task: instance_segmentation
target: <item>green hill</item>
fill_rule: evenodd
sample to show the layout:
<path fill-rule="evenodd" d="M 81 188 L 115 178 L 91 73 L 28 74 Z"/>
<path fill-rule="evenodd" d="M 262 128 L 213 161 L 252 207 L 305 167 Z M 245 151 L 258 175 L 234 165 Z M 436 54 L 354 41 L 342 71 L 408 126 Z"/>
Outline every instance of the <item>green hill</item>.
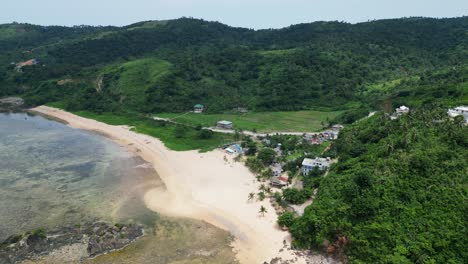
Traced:
<path fill-rule="evenodd" d="M 4 32 L 0 42 L 0 95 L 15 94 L 24 96 L 31 105 L 52 101 L 62 101 L 64 105 L 76 108 L 76 102 L 89 97 L 103 97 L 107 104 L 88 104 L 84 110 L 127 110 L 143 112 L 185 112 L 195 103 L 203 103 L 211 113 L 218 113 L 240 106 L 257 111 L 328 110 L 344 110 L 357 107 L 373 107 L 387 96 L 395 96 L 384 89 L 376 89 L 381 84 L 390 83 L 396 80 L 409 80 L 435 72 L 450 71 L 467 63 L 468 40 L 467 35 L 468 17 L 442 19 L 420 18 L 394 19 L 355 24 L 336 22 L 319 22 L 295 25 L 277 30 L 254 30 L 230 27 L 220 23 L 186 18 L 164 21 L 147 21 L 123 27 L 46 27 L 23 24 L 12 24 L 0 25 L 0 32 Z M 23 68 L 20 73 L 9 63 L 22 61 L 36 57 L 41 63 L 35 66 Z M 51 81 L 64 79 L 80 80 L 81 85 L 72 89 L 52 85 Z M 154 65 L 137 66 L 148 59 L 167 62 L 161 69 L 149 69 L 147 73 L 141 67 L 158 68 Z M 96 90 L 96 80 L 103 76 L 103 86 Z M 165 73 L 157 77 L 151 76 L 153 71 Z"/>

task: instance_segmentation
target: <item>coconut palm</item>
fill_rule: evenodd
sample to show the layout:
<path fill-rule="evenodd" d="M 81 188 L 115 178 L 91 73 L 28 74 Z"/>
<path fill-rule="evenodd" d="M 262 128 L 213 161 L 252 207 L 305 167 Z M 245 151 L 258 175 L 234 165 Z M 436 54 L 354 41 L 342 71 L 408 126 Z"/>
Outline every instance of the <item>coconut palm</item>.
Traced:
<path fill-rule="evenodd" d="M 266 197 L 264 192 L 262 192 L 264 191 L 260 192 L 256 195 L 258 195 L 258 199 L 261 201 L 263 201 L 265 198 Z"/>
<path fill-rule="evenodd" d="M 261 212 L 262 216 L 266 215 L 264 214 L 267 213 L 267 209 L 263 206 L 261 206 L 259 212 L 260 214 Z"/>
<path fill-rule="evenodd" d="M 251 192 L 250 194 L 249 192 L 248 199 L 249 201 L 254 199 L 255 195 L 255 193 Z"/>

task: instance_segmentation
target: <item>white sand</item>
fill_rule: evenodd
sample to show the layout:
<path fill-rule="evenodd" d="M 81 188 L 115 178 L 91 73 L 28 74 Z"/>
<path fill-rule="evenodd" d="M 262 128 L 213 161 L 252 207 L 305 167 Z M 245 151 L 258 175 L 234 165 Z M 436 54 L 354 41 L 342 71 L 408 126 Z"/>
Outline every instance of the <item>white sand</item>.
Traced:
<path fill-rule="evenodd" d="M 276 223 L 276 213 L 268 201 L 247 201 L 249 192 L 257 192 L 259 183 L 255 183 L 255 177 L 243 164 L 234 162 L 230 157 L 220 150 L 204 153 L 193 151 L 178 152 L 169 150 L 158 139 L 130 131 L 126 126 L 112 126 L 89 119 L 83 118 L 61 110 L 45 106 L 41 106 L 32 110 L 40 113 L 66 121 L 72 127 L 100 132 L 106 134 L 115 141 L 141 157 L 153 165 L 166 185 L 167 190 L 156 189 L 148 191 L 145 195 L 145 202 L 150 209 L 169 215 L 203 220 L 231 232 L 237 238 L 232 244 L 240 262 L 247 264 L 258 264 L 276 257 L 280 257 L 284 260 L 291 260 L 298 258 L 295 263 L 307 263 L 303 257 L 297 257 L 294 251 L 285 249 L 280 252 L 283 247 L 283 240 L 290 241 L 289 233 L 280 230 Z M 267 210 L 266 216 L 261 216 L 258 212 L 262 204 Z M 316 261 L 309 259 L 309 263 L 322 263 L 324 258 L 317 256 Z M 224 162 L 224 156 L 228 156 L 228 162 Z"/>

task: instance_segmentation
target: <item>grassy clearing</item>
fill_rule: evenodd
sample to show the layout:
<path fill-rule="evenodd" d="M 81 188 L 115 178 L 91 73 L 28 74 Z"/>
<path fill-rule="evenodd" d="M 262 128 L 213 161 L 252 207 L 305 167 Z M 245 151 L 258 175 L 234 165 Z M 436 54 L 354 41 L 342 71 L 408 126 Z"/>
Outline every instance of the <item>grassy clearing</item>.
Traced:
<path fill-rule="evenodd" d="M 169 118 L 176 122 L 191 125 L 214 126 L 218 120 L 227 120 L 233 122 L 235 129 L 250 130 L 248 131 L 256 130 L 259 132 L 273 132 L 278 131 L 287 132 L 291 131 L 298 132 L 305 132 L 318 131 L 323 127 L 322 122 L 326 123 L 327 119 L 331 120 L 341 113 L 341 111 L 328 112 L 314 111 L 298 111 L 296 112 L 254 112 L 243 114 L 200 114 L 188 113 L 184 114 L 176 113 L 167 113 L 157 114 L 156 116 L 164 118 Z"/>
<path fill-rule="evenodd" d="M 86 111 L 80 111 L 74 113 L 83 117 L 93 119 L 111 125 L 126 125 L 134 127 L 133 131 L 151 136 L 159 139 L 170 149 L 178 151 L 195 150 L 197 149 L 203 152 L 212 150 L 222 145 L 233 141 L 232 135 L 218 133 L 214 133 L 212 138 L 208 139 L 199 139 L 197 130 L 187 127 L 184 134 L 180 139 L 175 136 L 175 125 L 168 124 L 163 122 L 159 122 L 142 116 L 126 114 L 122 114 L 106 113 L 98 114 Z"/>
<path fill-rule="evenodd" d="M 147 58 L 130 61 L 122 64 L 107 66 L 102 72 L 103 75 L 110 76 L 109 81 L 107 84 L 113 89 L 120 91 L 124 95 L 126 100 L 133 105 L 140 105 L 145 103 L 145 99 L 146 97 L 145 92 L 150 86 L 155 84 L 158 80 L 161 77 L 169 71 L 171 64 L 166 61 L 154 58 Z"/>

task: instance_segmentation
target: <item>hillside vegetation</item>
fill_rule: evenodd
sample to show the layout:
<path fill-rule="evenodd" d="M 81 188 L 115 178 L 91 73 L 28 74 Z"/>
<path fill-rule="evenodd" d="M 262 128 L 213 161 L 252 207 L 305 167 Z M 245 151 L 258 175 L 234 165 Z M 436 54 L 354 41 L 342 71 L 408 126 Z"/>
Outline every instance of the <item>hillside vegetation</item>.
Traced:
<path fill-rule="evenodd" d="M 185 112 L 198 102 L 204 104 L 210 113 L 220 113 L 235 107 L 247 107 L 253 111 L 342 110 L 379 107 L 386 99 L 411 94 L 411 82 L 426 81 L 432 77 L 422 78 L 436 72 L 459 75 L 466 73 L 468 42 L 468 17 L 447 19 L 413 18 L 384 20 L 355 24 L 335 22 L 319 22 L 296 25 L 276 30 L 253 30 L 229 27 L 220 23 L 186 18 L 176 20 L 143 22 L 123 27 L 44 27 L 25 24 L 12 24 L 0 25 L 0 32 L 5 32 L 0 42 L 0 95 L 15 94 L 24 96 L 31 105 L 60 100 L 69 109 L 113 112 L 128 110 L 149 113 L 172 112 Z M 424 102 L 408 101 L 418 103 L 427 103 L 441 98 L 460 97 L 460 89 L 454 93 L 450 91 L 440 94 L 428 92 Z M 22 72 L 15 71 L 10 62 L 24 61 L 36 57 L 41 63 L 35 66 L 23 67 Z M 75 82 L 57 86 L 56 81 L 72 78 Z M 96 88 L 98 79 L 102 78 L 102 86 Z"/>
<path fill-rule="evenodd" d="M 351 263 L 466 263 L 468 256 L 464 248 L 468 242 L 466 234 L 467 212 L 468 208 L 466 202 L 468 178 L 468 127 L 463 125 L 463 118 L 458 118 L 454 121 L 448 119 L 443 109 L 437 108 L 433 110 L 415 111 L 396 120 L 392 120 L 381 114 L 355 124 L 343 131 L 336 143 L 339 161 L 321 182 L 318 194 L 313 204 L 307 208 L 304 215 L 296 220 L 290 229 L 298 246 L 317 248 L 345 258 Z"/>

